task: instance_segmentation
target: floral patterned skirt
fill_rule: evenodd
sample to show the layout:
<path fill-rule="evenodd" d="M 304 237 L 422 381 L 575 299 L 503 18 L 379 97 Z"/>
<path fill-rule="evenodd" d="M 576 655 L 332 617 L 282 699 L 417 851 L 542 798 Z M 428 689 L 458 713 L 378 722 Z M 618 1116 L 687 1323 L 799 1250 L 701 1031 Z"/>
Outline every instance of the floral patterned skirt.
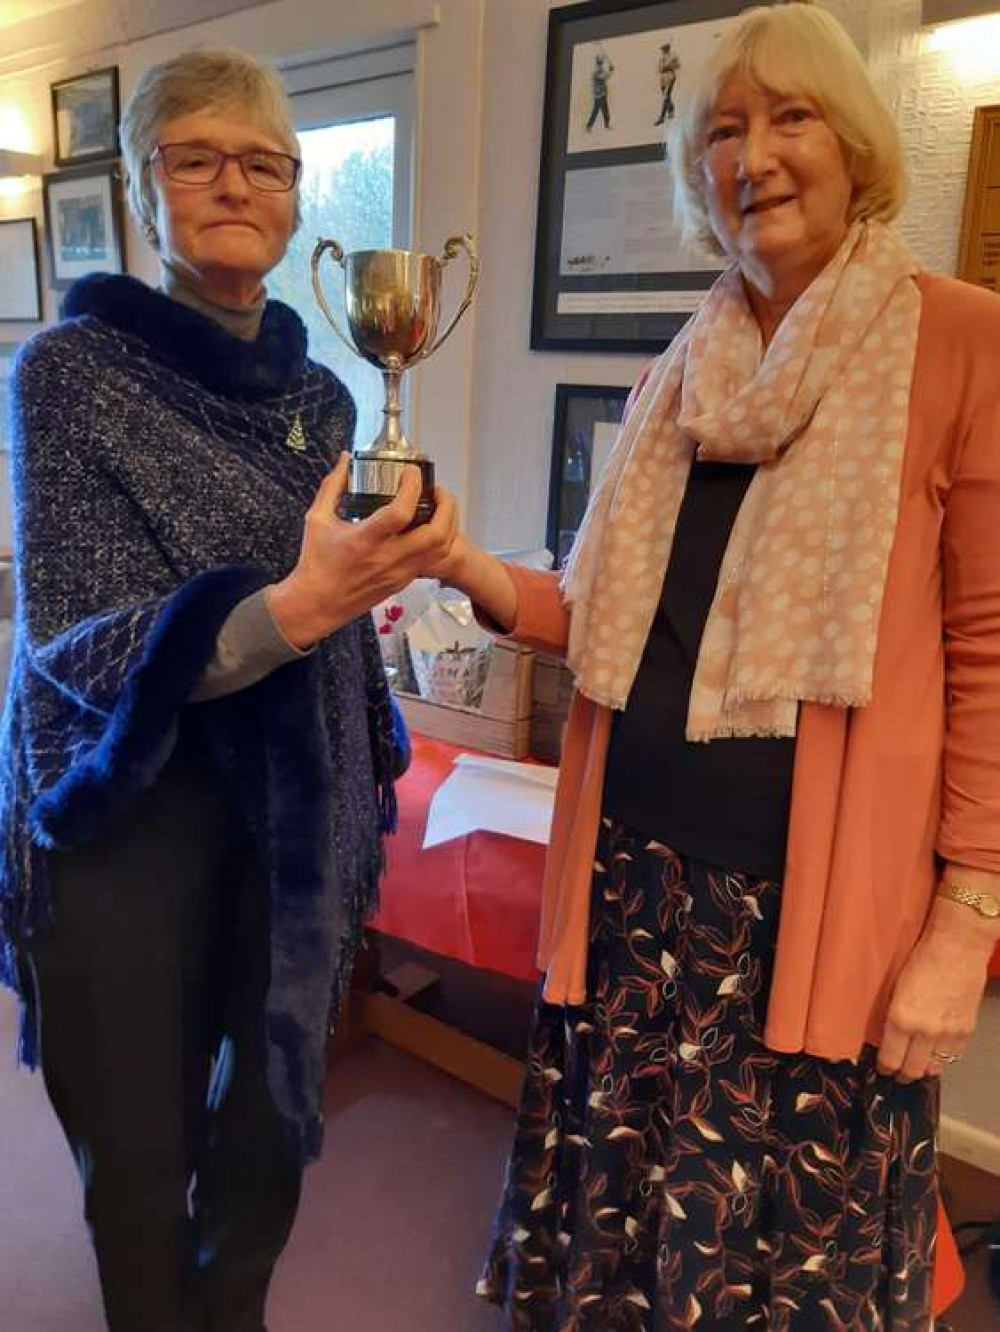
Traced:
<path fill-rule="evenodd" d="M 693 1329 L 733 1332 L 928 1332 L 936 1226 L 936 1083 L 899 1084 L 878 1074 L 871 1049 L 858 1064 L 774 1053 L 762 1041 L 780 902 L 781 884 L 714 869 L 604 819 L 595 864 L 589 969 L 591 1002 L 574 1009 L 540 1003 L 531 1040 L 528 1074 L 494 1240 L 478 1293 L 505 1308 L 514 1332 L 672 1332 Z"/>

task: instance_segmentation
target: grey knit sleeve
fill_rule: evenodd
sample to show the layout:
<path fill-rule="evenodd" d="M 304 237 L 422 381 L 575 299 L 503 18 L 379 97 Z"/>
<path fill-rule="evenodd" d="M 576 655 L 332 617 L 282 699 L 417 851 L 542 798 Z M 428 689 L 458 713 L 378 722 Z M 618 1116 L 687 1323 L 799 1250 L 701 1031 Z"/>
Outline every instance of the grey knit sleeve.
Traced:
<path fill-rule="evenodd" d="M 278 667 L 308 654 L 297 649 L 284 638 L 274 620 L 266 600 L 266 589 L 261 589 L 238 603 L 223 624 L 216 640 L 215 651 L 189 697 L 190 702 L 209 701 L 238 691 L 256 683 Z"/>

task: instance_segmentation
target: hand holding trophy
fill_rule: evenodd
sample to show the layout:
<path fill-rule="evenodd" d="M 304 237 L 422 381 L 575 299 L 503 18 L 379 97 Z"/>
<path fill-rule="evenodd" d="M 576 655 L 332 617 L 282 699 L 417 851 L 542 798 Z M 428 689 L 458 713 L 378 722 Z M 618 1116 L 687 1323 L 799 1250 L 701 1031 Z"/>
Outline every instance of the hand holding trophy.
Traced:
<path fill-rule="evenodd" d="M 384 422 L 376 439 L 366 448 L 353 452 L 349 481 L 340 512 L 345 519 L 365 519 L 394 498 L 406 464 L 418 465 L 422 475 L 422 490 L 413 525 L 427 522 L 434 510 L 434 461 L 414 448 L 400 426 L 399 387 L 404 372 L 436 351 L 453 331 L 472 300 L 478 280 L 479 266 L 474 240 L 467 234 L 449 237 L 439 258 L 411 251 L 393 249 L 357 251 L 346 255 L 338 241 L 319 238 L 312 257 L 312 279 L 317 302 L 338 337 L 348 348 L 382 370 L 385 389 Z M 469 281 L 458 311 L 438 337 L 442 269 L 463 249 L 469 261 Z M 320 278 L 320 261 L 327 250 L 344 271 L 346 307 L 350 339 L 344 333 L 328 305 Z"/>

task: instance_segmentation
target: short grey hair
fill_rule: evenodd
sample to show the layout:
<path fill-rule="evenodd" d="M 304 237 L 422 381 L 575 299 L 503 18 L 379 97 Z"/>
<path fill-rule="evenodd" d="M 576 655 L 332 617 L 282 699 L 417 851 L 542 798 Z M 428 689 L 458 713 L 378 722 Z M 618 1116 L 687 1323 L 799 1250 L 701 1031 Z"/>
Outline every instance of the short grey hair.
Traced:
<path fill-rule="evenodd" d="M 722 87 L 732 75 L 739 75 L 777 94 L 809 96 L 842 144 L 854 186 L 849 220 L 870 219 L 891 222 L 901 210 L 906 197 L 907 181 L 900 135 L 895 120 L 879 94 L 861 56 L 845 29 L 832 15 L 811 4 L 799 2 L 755 7 L 744 12 L 724 35 L 694 82 L 685 89 L 669 151 L 674 168 L 674 209 L 685 235 L 721 255 L 723 251 L 708 222 L 703 165 L 707 126 Z"/>
<path fill-rule="evenodd" d="M 155 224 L 155 203 L 148 167 L 162 124 L 179 117 L 200 112 L 247 111 L 273 133 L 286 151 L 298 158 L 299 148 L 287 95 L 278 71 L 247 52 L 234 47 L 196 48 L 148 68 L 140 77 L 129 98 L 121 120 L 120 134 L 127 181 L 127 197 L 130 211 L 142 229 L 148 232 Z M 296 226 L 299 219 L 298 190 L 296 186 Z"/>

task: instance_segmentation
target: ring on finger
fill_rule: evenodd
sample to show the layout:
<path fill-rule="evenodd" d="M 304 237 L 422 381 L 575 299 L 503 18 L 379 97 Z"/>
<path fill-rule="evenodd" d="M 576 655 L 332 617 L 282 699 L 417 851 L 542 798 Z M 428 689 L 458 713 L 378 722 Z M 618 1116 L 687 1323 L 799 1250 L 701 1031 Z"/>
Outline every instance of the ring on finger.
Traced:
<path fill-rule="evenodd" d="M 960 1061 L 961 1055 L 949 1052 L 932 1051 L 932 1057 L 936 1060 L 949 1065 Z"/>

